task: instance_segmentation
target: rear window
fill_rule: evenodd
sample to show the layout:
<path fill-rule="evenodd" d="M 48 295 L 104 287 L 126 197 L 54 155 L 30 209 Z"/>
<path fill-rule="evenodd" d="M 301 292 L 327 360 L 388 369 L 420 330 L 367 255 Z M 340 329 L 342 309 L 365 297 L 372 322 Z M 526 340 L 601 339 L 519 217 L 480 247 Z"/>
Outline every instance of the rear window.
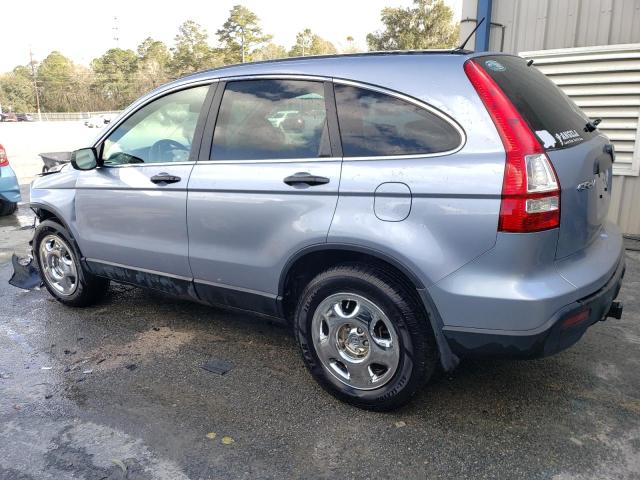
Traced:
<path fill-rule="evenodd" d="M 430 154 L 445 152 L 456 149 L 461 143 L 460 134 L 446 121 L 427 110 L 404 100 L 371 90 L 344 85 L 335 85 L 336 104 L 344 157 L 361 157 Z"/>
<path fill-rule="evenodd" d="M 572 100 L 567 97 L 558 87 L 534 66 L 527 66 L 526 61 L 520 57 L 504 56 L 485 56 L 474 59 L 500 87 L 515 106 L 546 149 L 557 149 L 570 147 L 580 143 L 598 134 L 597 132 L 585 132 L 585 126 L 589 119 Z"/>

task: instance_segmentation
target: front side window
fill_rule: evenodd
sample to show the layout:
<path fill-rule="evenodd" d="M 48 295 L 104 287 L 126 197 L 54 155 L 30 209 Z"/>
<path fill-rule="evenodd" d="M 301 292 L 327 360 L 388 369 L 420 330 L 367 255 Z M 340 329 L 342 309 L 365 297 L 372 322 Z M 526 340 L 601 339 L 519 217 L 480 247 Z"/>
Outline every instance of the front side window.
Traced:
<path fill-rule="evenodd" d="M 209 86 L 201 86 L 184 90 L 161 97 L 138 110 L 114 130 L 105 141 L 102 156 L 104 165 L 138 164 L 188 161 L 198 118 L 206 96 Z"/>
<path fill-rule="evenodd" d="M 248 80 L 230 82 L 226 85 L 215 128 L 211 156 L 212 160 L 243 160 L 313 158 L 330 155 L 330 151 L 324 94 L 324 86 L 322 82 L 291 80 Z"/>
<path fill-rule="evenodd" d="M 357 157 L 432 154 L 454 150 L 459 146 L 462 140 L 457 130 L 447 122 L 430 111 L 398 98 L 371 90 L 344 85 L 335 85 L 336 103 L 344 157 Z"/>

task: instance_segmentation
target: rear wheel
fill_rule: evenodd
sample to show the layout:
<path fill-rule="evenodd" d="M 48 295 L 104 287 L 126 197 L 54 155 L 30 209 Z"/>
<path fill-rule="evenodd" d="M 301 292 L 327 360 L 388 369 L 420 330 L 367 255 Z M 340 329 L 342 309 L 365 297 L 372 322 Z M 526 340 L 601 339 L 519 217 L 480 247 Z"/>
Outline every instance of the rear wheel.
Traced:
<path fill-rule="evenodd" d="M 69 306 L 82 307 L 94 304 L 102 298 L 108 289 L 109 280 L 94 276 L 84 268 L 81 262 L 79 253 L 71 236 L 64 227 L 53 221 L 47 220 L 40 223 L 35 231 L 33 244 L 35 257 L 43 281 L 50 294 L 60 302 Z"/>
<path fill-rule="evenodd" d="M 17 209 L 17 203 L 0 200 L 0 216 L 7 216 L 13 214 Z"/>
<path fill-rule="evenodd" d="M 395 409 L 406 403 L 431 376 L 437 363 L 437 351 L 433 335 L 423 309 L 407 287 L 396 278 L 383 270 L 359 265 L 345 265 L 325 271 L 311 281 L 301 296 L 295 316 L 294 328 L 306 365 L 316 380 L 328 391 L 340 399 L 362 408 L 382 411 Z"/>

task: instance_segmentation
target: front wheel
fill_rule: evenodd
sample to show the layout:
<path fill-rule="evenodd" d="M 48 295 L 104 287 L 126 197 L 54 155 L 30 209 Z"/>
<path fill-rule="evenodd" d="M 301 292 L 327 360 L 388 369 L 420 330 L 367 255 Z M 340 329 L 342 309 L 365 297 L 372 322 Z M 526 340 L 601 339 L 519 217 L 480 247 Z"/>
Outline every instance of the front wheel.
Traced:
<path fill-rule="evenodd" d="M 328 391 L 340 399 L 359 407 L 381 411 L 393 410 L 408 402 L 415 393 L 432 375 L 438 360 L 435 340 L 424 310 L 410 291 L 400 280 L 384 270 L 360 265 L 345 265 L 325 271 L 312 280 L 302 294 L 295 315 L 294 329 L 307 367 L 316 380 Z"/>
<path fill-rule="evenodd" d="M 85 269 L 80 261 L 79 252 L 70 234 L 64 227 L 53 221 L 47 220 L 40 223 L 36 229 L 33 242 L 34 256 L 37 262 L 42 280 L 50 294 L 60 302 L 68 306 L 81 307 L 87 306 L 97 303 L 108 290 L 109 281 L 93 275 Z"/>

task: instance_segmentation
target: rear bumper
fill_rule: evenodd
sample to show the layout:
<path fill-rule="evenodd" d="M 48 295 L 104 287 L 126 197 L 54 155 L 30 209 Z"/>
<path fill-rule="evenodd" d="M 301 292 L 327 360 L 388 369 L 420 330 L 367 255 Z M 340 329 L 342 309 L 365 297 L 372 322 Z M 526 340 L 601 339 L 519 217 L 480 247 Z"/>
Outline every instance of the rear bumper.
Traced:
<path fill-rule="evenodd" d="M 602 288 L 591 294 L 562 308 L 550 320 L 550 327 L 542 331 L 530 334 L 493 334 L 468 330 L 444 330 L 444 334 L 452 351 L 459 356 L 497 356 L 523 358 L 537 358 L 551 355 L 570 347 L 578 341 L 590 326 L 601 320 L 605 320 L 616 297 L 620 290 L 625 271 L 624 257 L 621 256 L 614 273 Z"/>
<path fill-rule="evenodd" d="M 21 200 L 19 184 L 13 170 L 9 167 L 0 167 L 0 200 L 15 203 Z"/>

